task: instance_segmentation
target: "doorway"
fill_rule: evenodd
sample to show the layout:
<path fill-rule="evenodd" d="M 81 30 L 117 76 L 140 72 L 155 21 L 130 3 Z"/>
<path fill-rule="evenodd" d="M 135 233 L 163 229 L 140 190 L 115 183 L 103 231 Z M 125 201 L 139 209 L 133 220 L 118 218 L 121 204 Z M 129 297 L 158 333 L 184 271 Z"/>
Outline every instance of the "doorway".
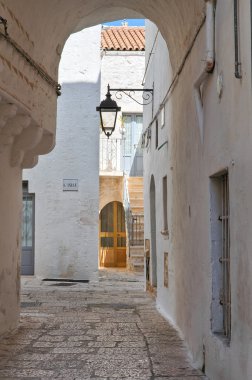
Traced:
<path fill-rule="evenodd" d="M 28 182 L 23 182 L 23 202 L 22 225 L 22 242 L 21 265 L 21 275 L 34 275 L 34 213 L 35 195 L 28 192 Z"/>
<path fill-rule="evenodd" d="M 157 285 L 157 267 L 156 246 L 156 204 L 155 185 L 155 181 L 153 176 L 153 174 L 151 178 L 150 189 L 150 216 L 151 236 L 151 256 L 150 260 L 151 270 L 151 285 L 154 287 L 158 286 Z"/>
<path fill-rule="evenodd" d="M 101 210 L 100 217 L 100 242 L 99 263 L 100 267 L 126 267 L 126 241 L 125 218 L 125 214 L 124 209 L 122 203 L 115 201 L 109 203 Z"/>
<path fill-rule="evenodd" d="M 124 143 L 123 152 L 123 158 L 122 156 L 124 171 L 131 176 L 135 176 L 139 177 L 143 176 L 143 150 L 141 146 L 141 140 L 143 125 L 143 114 L 124 114 L 122 118 L 123 118 L 123 122 L 125 129 Z"/>

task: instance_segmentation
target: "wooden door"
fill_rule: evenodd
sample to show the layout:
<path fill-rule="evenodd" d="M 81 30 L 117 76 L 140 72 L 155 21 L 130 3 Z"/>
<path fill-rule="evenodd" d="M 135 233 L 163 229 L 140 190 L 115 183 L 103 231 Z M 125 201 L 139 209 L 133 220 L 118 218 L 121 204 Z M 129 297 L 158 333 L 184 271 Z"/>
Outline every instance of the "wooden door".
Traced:
<path fill-rule="evenodd" d="M 111 202 L 104 207 L 101 212 L 100 217 L 100 253 L 99 262 L 101 267 L 126 267 L 126 243 L 125 220 L 125 214 L 123 206 L 120 202 Z"/>

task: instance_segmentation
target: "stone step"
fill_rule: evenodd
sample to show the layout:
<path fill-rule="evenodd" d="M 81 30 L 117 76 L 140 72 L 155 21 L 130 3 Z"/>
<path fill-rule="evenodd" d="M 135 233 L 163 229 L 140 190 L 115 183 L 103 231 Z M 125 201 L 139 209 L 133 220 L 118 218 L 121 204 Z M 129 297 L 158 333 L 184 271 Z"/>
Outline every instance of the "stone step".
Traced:
<path fill-rule="evenodd" d="M 144 264 L 137 263 L 137 264 L 132 263 L 131 262 L 129 266 L 130 270 L 142 273 L 144 273 Z"/>
<path fill-rule="evenodd" d="M 130 249 L 130 257 L 144 257 L 144 249 L 140 250 L 134 250 Z"/>
<path fill-rule="evenodd" d="M 139 190 L 144 188 L 143 184 L 137 183 L 129 183 L 128 181 L 128 188 L 133 190 L 134 189 Z"/>
<path fill-rule="evenodd" d="M 144 258 L 144 247 L 142 246 L 130 246 L 130 256 L 131 258 L 135 257 L 139 257 Z"/>
<path fill-rule="evenodd" d="M 133 214 L 137 214 L 135 215 L 139 214 L 143 214 L 144 208 L 142 207 L 132 207 L 130 208 L 132 213 Z"/>
<path fill-rule="evenodd" d="M 143 205 L 143 198 L 130 198 L 130 205 L 132 205 L 137 204 L 138 206 L 138 204 Z"/>
<path fill-rule="evenodd" d="M 132 194 L 138 194 L 136 195 L 141 194 L 143 194 L 144 190 L 143 191 L 143 187 L 137 187 L 133 186 L 135 187 L 128 186 L 128 191 L 129 195 Z"/>
<path fill-rule="evenodd" d="M 139 191 L 140 192 L 134 192 L 136 191 L 132 192 L 129 194 L 129 198 L 131 199 L 140 200 L 138 199 L 142 200 L 143 198 L 143 193 Z"/>
<path fill-rule="evenodd" d="M 143 177 L 128 177 L 128 182 L 131 183 L 143 183 Z"/>

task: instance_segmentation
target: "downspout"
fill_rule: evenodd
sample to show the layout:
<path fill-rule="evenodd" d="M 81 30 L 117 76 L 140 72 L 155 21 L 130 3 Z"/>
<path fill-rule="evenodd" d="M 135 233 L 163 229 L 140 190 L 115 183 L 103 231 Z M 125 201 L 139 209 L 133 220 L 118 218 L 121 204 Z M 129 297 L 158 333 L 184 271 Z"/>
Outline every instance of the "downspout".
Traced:
<path fill-rule="evenodd" d="M 251 81 L 252 79 L 252 0 L 250 0 L 250 25 L 251 41 L 251 54 L 250 52 L 251 56 L 251 64 L 250 62 L 251 66 Z"/>
<path fill-rule="evenodd" d="M 234 0 L 234 35 L 235 55 L 235 77 L 238 79 L 242 79 L 241 70 L 240 54 L 239 47 L 239 29 L 238 31 L 239 25 L 238 17 L 239 15 L 239 7 L 238 0 Z"/>
<path fill-rule="evenodd" d="M 201 89 L 202 84 L 205 82 L 209 75 L 213 72 L 215 64 L 215 10 L 214 8 L 215 0 L 206 0 L 206 57 L 203 69 L 201 71 L 197 79 L 194 83 L 194 93 L 197 115 L 199 128 L 201 141 L 203 144 L 204 132 L 204 120 L 203 103 Z"/>

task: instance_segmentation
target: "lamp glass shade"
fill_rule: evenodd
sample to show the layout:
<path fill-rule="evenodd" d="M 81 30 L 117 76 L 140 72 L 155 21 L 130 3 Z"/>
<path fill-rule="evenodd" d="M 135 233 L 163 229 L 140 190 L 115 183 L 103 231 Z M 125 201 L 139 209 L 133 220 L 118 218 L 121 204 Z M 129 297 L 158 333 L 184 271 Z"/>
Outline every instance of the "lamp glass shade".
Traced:
<path fill-rule="evenodd" d="M 111 135 L 115 128 L 117 116 L 117 110 L 115 109 L 102 109 L 100 110 L 101 126 L 106 135 Z"/>
<path fill-rule="evenodd" d="M 111 136 L 115 128 L 116 124 L 117 114 L 121 109 L 121 107 L 118 107 L 116 102 L 115 101 L 111 99 L 110 88 L 108 84 L 108 91 L 106 95 L 106 99 L 102 101 L 99 107 L 96 107 L 96 110 L 100 113 L 100 117 L 101 127 L 103 131 L 107 137 Z"/>

